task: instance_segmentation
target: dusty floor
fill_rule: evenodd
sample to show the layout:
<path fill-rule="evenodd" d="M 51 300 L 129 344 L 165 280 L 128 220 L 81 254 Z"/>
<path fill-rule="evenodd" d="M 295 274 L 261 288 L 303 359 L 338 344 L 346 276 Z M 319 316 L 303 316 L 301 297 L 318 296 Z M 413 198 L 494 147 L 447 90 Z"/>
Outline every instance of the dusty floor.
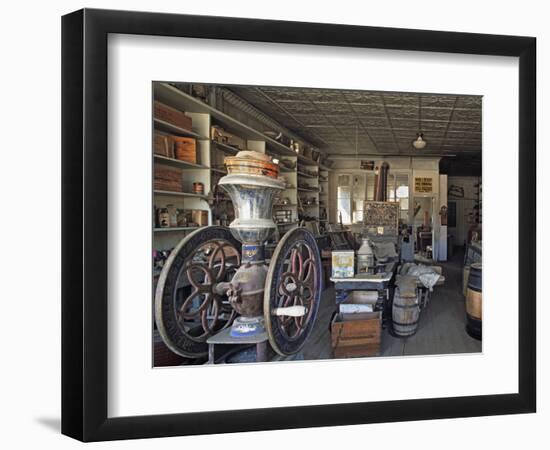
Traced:
<path fill-rule="evenodd" d="M 397 338 L 390 335 L 388 329 L 383 330 L 380 356 L 393 356 L 481 352 L 481 342 L 470 337 L 465 331 L 465 325 L 466 321 L 464 299 L 462 295 L 462 273 L 463 253 L 457 252 L 448 262 L 437 264 L 443 266 L 443 273 L 446 280 L 444 285 L 436 287 L 431 295 L 429 304 L 422 310 L 418 327 L 416 334 L 407 338 Z M 331 316 L 335 310 L 334 289 L 329 287 L 323 294 L 318 317 L 312 334 L 309 338 L 303 351 L 303 359 L 327 359 L 332 358 L 332 353 L 329 328 Z"/>

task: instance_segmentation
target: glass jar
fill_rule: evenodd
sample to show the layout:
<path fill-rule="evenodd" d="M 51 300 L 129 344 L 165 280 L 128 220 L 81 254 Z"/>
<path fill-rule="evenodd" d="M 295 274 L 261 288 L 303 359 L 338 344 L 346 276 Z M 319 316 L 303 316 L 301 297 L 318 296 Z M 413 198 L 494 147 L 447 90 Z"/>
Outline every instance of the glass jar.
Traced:
<path fill-rule="evenodd" d="M 362 243 L 361 247 L 357 250 L 357 271 L 359 274 L 364 273 L 373 273 L 374 267 L 374 254 L 370 242 L 369 238 L 362 238 Z"/>

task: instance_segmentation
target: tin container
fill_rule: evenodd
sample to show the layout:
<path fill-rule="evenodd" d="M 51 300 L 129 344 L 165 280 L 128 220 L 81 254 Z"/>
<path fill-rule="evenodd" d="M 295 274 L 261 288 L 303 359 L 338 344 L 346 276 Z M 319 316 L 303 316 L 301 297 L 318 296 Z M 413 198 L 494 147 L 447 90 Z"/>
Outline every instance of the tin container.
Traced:
<path fill-rule="evenodd" d="M 354 265 L 355 255 L 354 251 L 346 251 L 332 251 L 332 278 L 354 278 Z"/>
<path fill-rule="evenodd" d="M 200 194 L 204 194 L 204 184 L 200 182 L 194 182 L 193 185 L 192 190 L 193 188 L 193 193 Z"/>
<path fill-rule="evenodd" d="M 158 211 L 158 224 L 160 228 L 166 228 L 170 227 L 170 217 L 169 212 L 167 208 L 160 208 Z"/>

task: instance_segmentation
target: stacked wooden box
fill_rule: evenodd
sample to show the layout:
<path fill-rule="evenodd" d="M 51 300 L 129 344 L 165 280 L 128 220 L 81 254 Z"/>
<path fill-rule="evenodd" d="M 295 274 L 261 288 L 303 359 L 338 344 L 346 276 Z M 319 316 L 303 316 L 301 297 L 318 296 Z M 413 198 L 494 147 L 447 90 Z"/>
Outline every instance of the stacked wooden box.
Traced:
<path fill-rule="evenodd" d="M 192 163 L 198 163 L 200 162 L 197 157 L 197 152 L 196 141 L 194 138 L 186 137 L 173 136 L 172 139 L 174 143 L 174 155 L 176 159 Z"/>
<path fill-rule="evenodd" d="M 158 155 L 170 158 L 174 158 L 173 140 L 171 135 L 164 133 L 155 130 L 154 135 L 154 153 Z"/>
<path fill-rule="evenodd" d="M 183 112 L 162 103 L 158 101 L 154 101 L 154 117 L 158 119 L 176 126 L 189 131 L 192 131 L 192 119 Z"/>
<path fill-rule="evenodd" d="M 160 164 L 154 164 L 154 189 L 158 190 L 176 192 L 182 192 L 182 170 L 178 168 L 168 166 Z"/>
<path fill-rule="evenodd" d="M 381 312 L 368 312 L 363 313 L 346 314 L 340 313 L 335 315 L 331 324 L 331 337 L 333 350 L 335 358 L 341 358 L 375 356 L 380 353 L 381 331 Z"/>

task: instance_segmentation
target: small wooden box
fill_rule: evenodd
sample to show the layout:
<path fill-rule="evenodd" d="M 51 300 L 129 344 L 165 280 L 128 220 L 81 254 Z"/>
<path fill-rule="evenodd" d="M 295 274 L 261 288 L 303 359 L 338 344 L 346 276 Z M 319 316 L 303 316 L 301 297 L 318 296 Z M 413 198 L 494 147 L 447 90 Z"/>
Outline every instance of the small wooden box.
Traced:
<path fill-rule="evenodd" d="M 168 166 L 161 164 L 154 164 L 154 189 L 159 190 L 177 192 L 182 192 L 182 171 L 181 169 Z"/>
<path fill-rule="evenodd" d="M 173 141 L 171 136 L 167 134 L 159 132 L 155 130 L 154 135 L 154 152 L 155 154 L 171 158 L 174 158 L 173 145 Z"/>
<path fill-rule="evenodd" d="M 174 155 L 176 159 L 192 163 L 198 163 L 197 152 L 196 140 L 194 138 L 174 136 L 173 138 L 174 144 Z"/>
<path fill-rule="evenodd" d="M 208 211 L 200 210 L 193 210 L 192 213 L 192 222 L 196 223 L 200 226 L 203 226 L 208 225 Z"/>
<path fill-rule="evenodd" d="M 162 103 L 158 101 L 154 101 L 154 117 L 158 119 L 171 124 L 189 131 L 192 131 L 192 119 L 186 115 L 183 112 Z"/>
<path fill-rule="evenodd" d="M 375 356 L 379 354 L 381 337 L 381 312 L 371 312 L 369 313 L 343 314 L 336 314 L 331 324 L 331 339 L 334 356 L 338 358 Z"/>

